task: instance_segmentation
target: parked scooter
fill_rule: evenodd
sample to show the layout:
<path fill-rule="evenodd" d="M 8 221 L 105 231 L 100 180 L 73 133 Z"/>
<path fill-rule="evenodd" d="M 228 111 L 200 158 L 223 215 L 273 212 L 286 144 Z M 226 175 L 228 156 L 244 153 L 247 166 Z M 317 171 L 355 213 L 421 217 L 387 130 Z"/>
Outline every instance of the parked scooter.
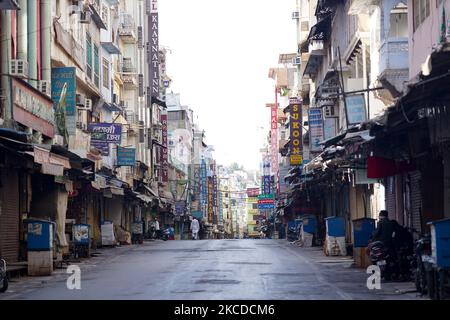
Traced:
<path fill-rule="evenodd" d="M 8 288 L 8 280 L 6 272 L 6 262 L 4 259 L 0 259 L 0 291 L 1 293 L 5 292 Z"/>
<path fill-rule="evenodd" d="M 426 279 L 430 277 L 428 274 L 432 271 L 431 244 L 431 238 L 430 234 L 425 234 L 420 237 L 415 243 L 415 251 L 414 258 L 412 262 L 413 275 L 417 291 L 422 295 L 428 294 L 429 289 L 429 285 L 428 287 L 429 280 Z"/>
<path fill-rule="evenodd" d="M 373 265 L 377 265 L 380 269 L 382 278 L 388 281 L 390 280 L 392 275 L 395 264 L 383 242 L 379 241 L 370 242 L 367 249 L 371 260 Z"/>

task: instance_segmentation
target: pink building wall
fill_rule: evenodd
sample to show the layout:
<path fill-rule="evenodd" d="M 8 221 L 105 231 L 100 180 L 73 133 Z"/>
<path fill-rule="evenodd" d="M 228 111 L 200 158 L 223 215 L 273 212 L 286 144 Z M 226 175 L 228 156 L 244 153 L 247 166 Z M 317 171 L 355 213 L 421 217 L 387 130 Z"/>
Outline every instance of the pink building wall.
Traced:
<path fill-rule="evenodd" d="M 437 6 L 438 0 L 430 0 L 430 14 L 414 32 L 413 23 L 414 12 L 413 9 L 413 0 L 408 0 L 408 19 L 409 41 L 409 77 L 411 81 L 415 77 L 421 72 L 421 66 L 425 61 L 427 57 L 432 51 L 433 48 L 439 43 L 441 32 L 443 6 L 445 6 L 446 21 L 450 16 L 450 0 L 443 0 L 442 3 Z"/>

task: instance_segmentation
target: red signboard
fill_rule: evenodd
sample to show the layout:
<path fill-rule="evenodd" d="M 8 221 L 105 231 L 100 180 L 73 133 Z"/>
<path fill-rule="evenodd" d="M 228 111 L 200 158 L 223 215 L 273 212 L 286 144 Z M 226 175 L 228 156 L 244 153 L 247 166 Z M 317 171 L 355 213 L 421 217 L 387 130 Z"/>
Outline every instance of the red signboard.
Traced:
<path fill-rule="evenodd" d="M 13 93 L 13 114 L 14 120 L 41 133 L 46 136 L 52 138 L 54 137 L 54 119 L 53 104 L 50 98 L 48 98 L 27 84 L 16 79 L 12 79 Z"/>
<path fill-rule="evenodd" d="M 168 128 L 168 120 L 167 122 L 168 117 L 167 114 L 161 114 L 160 119 L 161 119 L 162 127 L 162 144 L 164 147 L 162 148 L 160 156 L 161 156 L 160 163 L 161 161 L 161 172 L 162 182 L 168 182 Z"/>

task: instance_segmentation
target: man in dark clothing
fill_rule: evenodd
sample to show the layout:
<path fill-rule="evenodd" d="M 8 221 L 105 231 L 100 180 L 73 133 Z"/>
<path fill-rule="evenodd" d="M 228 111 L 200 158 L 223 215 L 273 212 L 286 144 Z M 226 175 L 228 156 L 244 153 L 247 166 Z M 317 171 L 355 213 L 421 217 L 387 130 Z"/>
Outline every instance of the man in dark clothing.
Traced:
<path fill-rule="evenodd" d="M 394 248 L 394 240 L 396 228 L 396 220 L 388 220 L 388 213 L 385 209 L 379 212 L 379 221 L 372 237 L 372 241 L 381 241 L 389 251 Z"/>

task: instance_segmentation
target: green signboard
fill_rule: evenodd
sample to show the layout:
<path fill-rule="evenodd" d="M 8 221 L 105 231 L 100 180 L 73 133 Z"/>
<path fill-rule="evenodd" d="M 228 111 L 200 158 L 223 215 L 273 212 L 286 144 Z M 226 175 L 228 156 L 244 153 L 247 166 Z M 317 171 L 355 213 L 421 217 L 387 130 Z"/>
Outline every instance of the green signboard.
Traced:
<path fill-rule="evenodd" d="M 261 194 L 263 195 L 259 195 L 258 198 L 260 200 L 272 199 L 273 201 L 274 197 L 274 194 Z"/>

